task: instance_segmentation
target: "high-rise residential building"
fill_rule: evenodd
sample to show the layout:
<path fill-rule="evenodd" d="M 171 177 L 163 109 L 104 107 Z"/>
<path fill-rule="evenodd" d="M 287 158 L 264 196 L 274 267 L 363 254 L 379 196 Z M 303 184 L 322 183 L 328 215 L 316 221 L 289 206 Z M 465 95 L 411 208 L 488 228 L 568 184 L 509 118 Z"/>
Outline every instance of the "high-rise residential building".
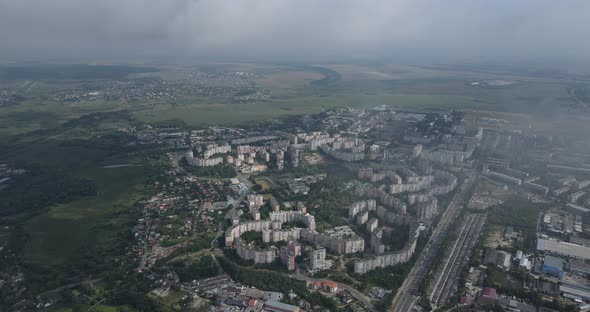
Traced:
<path fill-rule="evenodd" d="M 322 247 L 318 247 L 312 251 L 310 256 L 311 260 L 311 269 L 315 271 L 316 270 L 322 270 L 326 268 L 326 263 L 325 259 L 326 255 L 326 249 Z"/>

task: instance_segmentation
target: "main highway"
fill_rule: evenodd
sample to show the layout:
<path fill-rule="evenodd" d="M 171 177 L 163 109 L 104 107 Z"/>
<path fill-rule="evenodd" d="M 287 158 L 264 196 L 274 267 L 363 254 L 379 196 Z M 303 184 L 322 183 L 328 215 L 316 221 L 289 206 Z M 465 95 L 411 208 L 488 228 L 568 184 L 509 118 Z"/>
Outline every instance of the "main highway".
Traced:
<path fill-rule="evenodd" d="M 478 239 L 486 218 L 486 214 L 470 214 L 466 219 L 462 226 L 459 234 L 452 248 L 449 256 L 442 267 L 440 267 L 435 277 L 434 283 L 429 298 L 433 309 L 446 304 L 448 300 L 457 289 L 462 268 L 467 264 L 469 257 Z"/>
<path fill-rule="evenodd" d="M 432 235 L 416 263 L 397 293 L 392 302 L 391 311 L 398 312 L 407 312 L 412 310 L 418 299 L 418 289 L 420 285 L 429 272 L 434 259 L 439 255 L 439 251 L 443 241 L 450 231 L 455 221 L 460 214 L 464 202 L 466 201 L 477 178 L 477 174 L 473 173 L 469 178 L 465 180 L 458 191 L 454 196 L 444 213 L 438 225 L 433 232 Z"/>

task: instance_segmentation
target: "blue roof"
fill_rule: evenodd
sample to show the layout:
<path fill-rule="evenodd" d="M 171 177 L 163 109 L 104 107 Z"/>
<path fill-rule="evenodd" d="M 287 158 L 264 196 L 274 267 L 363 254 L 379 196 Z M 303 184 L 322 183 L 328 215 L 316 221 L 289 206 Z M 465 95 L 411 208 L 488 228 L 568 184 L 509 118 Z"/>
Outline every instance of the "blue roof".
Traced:
<path fill-rule="evenodd" d="M 544 266 L 549 266 L 554 267 L 560 270 L 564 270 L 563 269 L 564 264 L 563 259 L 547 255 L 544 259 Z"/>

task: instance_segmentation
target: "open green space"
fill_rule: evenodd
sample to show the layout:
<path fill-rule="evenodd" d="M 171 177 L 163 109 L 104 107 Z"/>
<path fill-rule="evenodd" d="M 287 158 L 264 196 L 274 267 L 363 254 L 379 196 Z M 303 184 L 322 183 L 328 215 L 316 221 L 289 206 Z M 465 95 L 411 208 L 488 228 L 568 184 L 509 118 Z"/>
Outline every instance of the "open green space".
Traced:
<path fill-rule="evenodd" d="M 86 197 L 52 207 L 48 212 L 30 220 L 26 225 L 30 238 L 25 248 L 25 258 L 38 265 L 66 265 L 79 264 L 82 260 L 97 261 L 115 248 L 127 242 L 120 240 L 128 230 L 127 226 L 134 212 L 133 204 L 141 198 L 143 186 L 150 174 L 150 168 L 144 167 L 107 168 L 98 168 L 85 172 L 84 176 L 96 182 L 97 190 L 97 196 Z M 97 259 L 84 259 L 88 254 L 96 255 Z"/>
<path fill-rule="evenodd" d="M 419 107 L 430 107 L 451 108 L 477 106 L 469 97 L 448 95 L 396 94 L 387 94 L 367 95 L 359 94 L 341 95 L 336 94 L 328 96 L 314 95 L 306 95 L 272 99 L 267 102 L 243 104 L 225 103 L 215 103 L 184 105 L 176 105 L 160 104 L 148 109 L 135 111 L 134 115 L 140 120 L 147 122 L 155 122 L 165 120 L 182 120 L 192 125 L 231 124 L 253 121 L 275 119 L 283 116 L 311 114 L 318 113 L 336 107 L 354 107 L 361 108 L 387 104 L 396 106 Z"/>

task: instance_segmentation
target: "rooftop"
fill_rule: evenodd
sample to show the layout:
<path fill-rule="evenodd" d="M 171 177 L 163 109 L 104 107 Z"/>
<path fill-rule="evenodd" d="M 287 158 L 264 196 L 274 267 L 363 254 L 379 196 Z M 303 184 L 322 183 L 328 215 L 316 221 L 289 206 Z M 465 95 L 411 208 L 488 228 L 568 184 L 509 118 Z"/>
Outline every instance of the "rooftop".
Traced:
<path fill-rule="evenodd" d="M 545 256 L 544 263 L 545 266 L 549 266 L 554 267 L 560 270 L 563 270 L 563 259 L 555 257 L 549 256 Z"/>
<path fill-rule="evenodd" d="M 545 251 L 551 253 L 559 254 L 581 259 L 590 260 L 590 248 L 570 243 L 559 241 L 539 238 L 537 244 L 537 250 L 541 251 Z"/>
<path fill-rule="evenodd" d="M 494 288 L 489 287 L 485 287 L 482 292 L 482 296 L 485 297 L 489 298 L 493 298 L 495 299 L 497 295 L 496 294 L 496 289 Z"/>
<path fill-rule="evenodd" d="M 273 311 L 299 311 L 299 307 L 291 305 L 282 303 L 281 302 L 273 301 L 270 300 L 265 303 L 265 309 L 267 309 Z"/>

